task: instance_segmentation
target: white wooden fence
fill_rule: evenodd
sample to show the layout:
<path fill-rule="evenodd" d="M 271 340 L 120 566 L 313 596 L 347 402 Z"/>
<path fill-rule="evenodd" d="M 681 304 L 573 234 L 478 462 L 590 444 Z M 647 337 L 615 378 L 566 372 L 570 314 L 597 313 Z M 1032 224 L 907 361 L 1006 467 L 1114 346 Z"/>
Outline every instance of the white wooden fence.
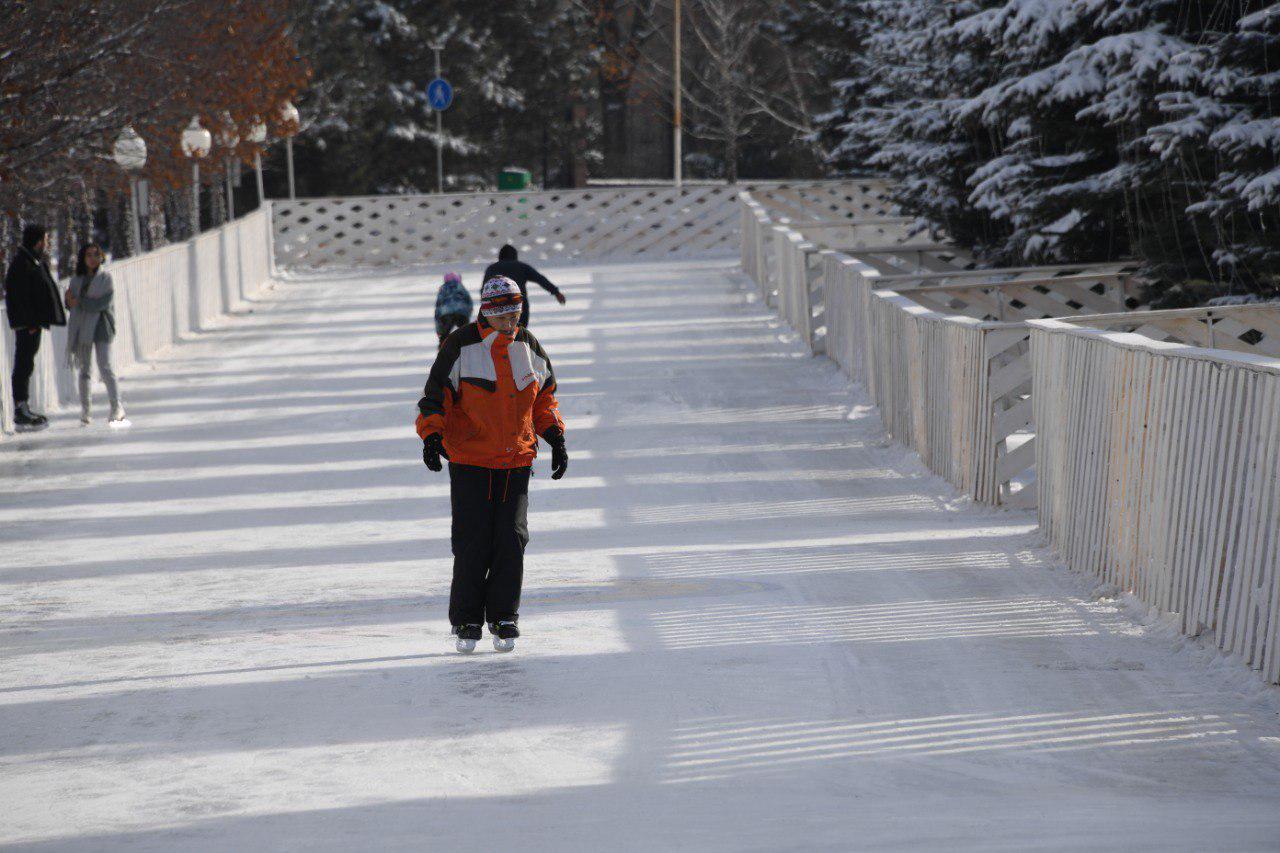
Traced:
<path fill-rule="evenodd" d="M 810 212 L 793 205 L 781 215 L 778 207 L 752 193 L 742 194 L 742 263 L 765 297 L 814 353 L 825 352 L 869 391 L 891 436 L 919 453 L 928 466 L 980 503 L 1031 506 L 1035 499 L 1028 319 L 1125 309 L 1132 300 L 1126 291 L 1133 265 L 1054 266 L 1007 269 L 971 269 L 973 259 L 961 250 L 916 233 L 910 220 L 891 215 L 878 188 L 867 188 L 862 197 L 850 197 L 842 210 L 827 209 L 828 221 L 807 220 Z"/>
<path fill-rule="evenodd" d="M 1193 636 L 1210 631 L 1219 648 L 1238 655 L 1273 682 L 1280 682 L 1280 359 L 1160 341 L 1136 334 L 1106 331 L 1054 320 L 1032 321 L 1033 398 L 1037 428 L 1037 465 L 1040 481 L 1039 524 L 1052 545 L 1072 565 L 1162 610 L 1178 614 L 1182 631 Z M 1279 307 L 1262 319 L 1274 330 L 1280 322 Z"/>
<path fill-rule="evenodd" d="M 240 308 L 272 275 L 270 209 L 262 209 L 191 240 L 108 265 L 115 284 L 115 312 L 118 331 L 112 354 L 117 370 L 147 361 L 188 333 L 201 330 L 217 317 Z M 43 340 L 31 386 L 31 404 L 38 410 L 55 410 L 76 400 L 76 381 L 65 364 L 65 329 L 55 327 Z M 1 309 L 4 343 L 0 363 L 5 389 L 0 395 L 0 433 L 12 433 L 13 403 L 9 386 L 13 334 Z"/>
<path fill-rule="evenodd" d="M 1218 644 L 1280 684 L 1280 306 L 1255 305 L 1138 312 L 1131 265 L 978 270 L 962 252 L 912 236 L 909 225 L 872 204 L 859 223 L 837 213 L 834 222 L 807 221 L 803 210 L 780 211 L 744 192 L 741 211 L 743 268 L 814 352 L 824 351 L 867 388 L 893 438 L 918 451 L 928 467 L 983 503 L 1029 504 L 1038 494 L 1040 525 L 1054 548 L 1072 565 L 1179 617 L 1184 633 L 1212 632 Z"/>
<path fill-rule="evenodd" d="M 283 268 L 309 268 L 407 266 L 441 262 L 462 263 L 492 261 L 502 243 L 511 243 L 528 260 L 663 259 L 733 255 L 739 243 L 736 197 L 744 186 L 714 185 L 661 186 L 493 193 L 325 198 L 272 202 L 276 263 Z M 867 182 L 804 182 L 768 185 L 787 204 L 817 211 L 838 207 L 860 192 Z"/>

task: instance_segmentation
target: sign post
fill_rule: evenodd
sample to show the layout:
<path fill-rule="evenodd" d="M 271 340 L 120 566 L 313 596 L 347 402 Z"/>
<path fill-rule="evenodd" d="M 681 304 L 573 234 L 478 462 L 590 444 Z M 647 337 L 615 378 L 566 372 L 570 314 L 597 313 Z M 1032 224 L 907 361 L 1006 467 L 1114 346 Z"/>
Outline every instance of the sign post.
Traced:
<path fill-rule="evenodd" d="M 432 44 L 435 60 L 435 77 L 427 87 L 427 93 L 428 103 L 436 113 L 436 143 L 437 193 L 443 193 L 442 112 L 450 106 L 453 98 L 453 91 L 451 86 L 441 75 L 441 56 L 442 44 Z"/>

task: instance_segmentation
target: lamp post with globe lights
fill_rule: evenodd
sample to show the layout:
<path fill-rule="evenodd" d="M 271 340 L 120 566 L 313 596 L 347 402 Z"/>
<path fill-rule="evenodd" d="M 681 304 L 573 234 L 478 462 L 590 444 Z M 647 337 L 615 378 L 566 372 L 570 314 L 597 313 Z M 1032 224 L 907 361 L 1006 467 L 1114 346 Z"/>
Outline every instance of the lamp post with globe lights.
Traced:
<path fill-rule="evenodd" d="M 229 116 L 224 116 L 225 126 L 218 134 L 218 142 L 226 151 L 226 165 L 225 188 L 227 208 L 227 222 L 231 222 L 234 218 L 234 199 L 232 183 L 233 178 L 234 150 L 239 143 L 240 139 Z"/>
<path fill-rule="evenodd" d="M 256 146 L 254 152 L 254 164 L 259 207 L 265 203 L 265 198 L 261 157 L 261 146 L 267 141 L 267 126 L 260 119 L 252 126 L 247 140 Z"/>
<path fill-rule="evenodd" d="M 293 147 L 293 138 L 300 129 L 300 114 L 297 108 L 290 102 L 286 102 L 280 112 L 280 120 L 285 129 L 286 152 L 289 196 L 291 200 L 296 199 Z"/>
<path fill-rule="evenodd" d="M 212 150 L 212 137 L 209 131 L 201 126 L 197 117 L 193 117 L 190 123 L 182 133 L 181 144 L 184 154 L 192 160 L 192 191 L 191 232 L 193 237 L 200 233 L 200 217 L 199 194 L 200 183 L 199 162 Z"/>
<path fill-rule="evenodd" d="M 146 166 L 147 158 L 147 150 L 146 143 L 131 126 L 125 126 L 113 145 L 113 160 L 128 174 L 130 192 L 128 218 L 129 238 L 132 244 L 130 254 L 135 254 L 141 251 L 141 243 L 137 201 L 137 184 L 136 173 Z"/>

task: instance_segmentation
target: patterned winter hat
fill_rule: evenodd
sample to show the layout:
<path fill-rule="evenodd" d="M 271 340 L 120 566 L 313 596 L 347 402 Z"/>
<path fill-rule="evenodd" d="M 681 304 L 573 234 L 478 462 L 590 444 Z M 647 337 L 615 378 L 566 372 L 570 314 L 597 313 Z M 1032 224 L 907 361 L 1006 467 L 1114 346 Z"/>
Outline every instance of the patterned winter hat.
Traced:
<path fill-rule="evenodd" d="M 515 281 L 505 276 L 496 276 L 487 280 L 482 287 L 480 312 L 482 316 L 491 317 L 520 312 L 522 308 L 523 297 L 519 288 Z"/>

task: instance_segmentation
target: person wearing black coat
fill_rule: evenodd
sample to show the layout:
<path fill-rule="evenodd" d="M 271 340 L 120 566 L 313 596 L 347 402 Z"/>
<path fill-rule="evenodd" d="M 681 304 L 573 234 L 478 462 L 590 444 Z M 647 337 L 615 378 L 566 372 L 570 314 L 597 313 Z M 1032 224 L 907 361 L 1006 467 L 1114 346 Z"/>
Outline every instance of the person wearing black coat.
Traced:
<path fill-rule="evenodd" d="M 12 391 L 15 408 L 15 424 L 20 427 L 37 428 L 47 425 L 47 420 L 43 415 L 31 412 L 29 405 L 29 385 L 43 330 L 53 326 L 66 326 L 66 316 L 59 289 L 50 269 L 46 254 L 46 229 L 39 225 L 31 224 L 24 227 L 21 245 L 14 254 L 4 279 L 4 293 L 9 324 L 14 331 L 16 340 L 12 380 Z"/>
<path fill-rule="evenodd" d="M 518 260 L 518 252 L 514 246 L 507 244 L 500 248 L 498 261 L 489 265 L 485 270 L 482 281 L 487 281 L 497 276 L 504 276 L 513 280 L 518 284 L 522 295 L 523 303 L 519 325 L 527 328 L 529 319 L 529 305 L 527 282 L 534 281 L 554 296 L 561 305 L 565 304 L 566 298 L 558 288 L 530 265 Z"/>

